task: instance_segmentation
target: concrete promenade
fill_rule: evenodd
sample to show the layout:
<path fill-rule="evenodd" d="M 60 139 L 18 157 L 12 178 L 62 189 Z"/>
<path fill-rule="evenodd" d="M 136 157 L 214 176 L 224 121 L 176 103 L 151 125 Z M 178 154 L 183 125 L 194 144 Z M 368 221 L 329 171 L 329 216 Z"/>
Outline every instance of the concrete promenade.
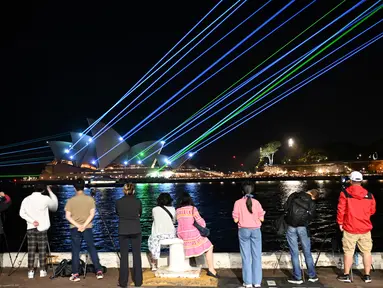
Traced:
<path fill-rule="evenodd" d="M 99 255 L 101 264 L 109 269 L 104 280 L 97 281 L 93 275 L 89 273 L 86 279 L 82 279 L 80 283 L 70 283 L 67 278 L 59 278 L 52 280 L 45 278 L 40 279 L 38 276 L 32 280 L 27 279 L 27 253 L 21 251 L 16 260 L 16 253 L 11 253 L 11 257 L 14 262 L 17 269 L 11 276 L 7 276 L 12 266 L 8 252 L 0 256 L 0 263 L 3 268 L 3 272 L 0 278 L 0 287 L 39 287 L 42 285 L 49 285 L 52 287 L 68 287 L 70 284 L 85 287 L 116 287 L 118 275 L 119 260 L 115 253 L 107 252 L 100 252 Z M 142 253 L 143 266 L 144 270 L 144 287 L 228 287 L 228 288 L 241 286 L 241 259 L 239 253 L 215 253 L 214 258 L 215 266 L 222 277 L 218 280 L 214 278 L 206 276 L 206 271 L 203 269 L 201 273 L 201 277 L 197 279 L 179 279 L 156 278 L 152 272 L 148 270 L 149 264 L 148 258 L 146 253 Z M 339 271 L 336 267 L 342 255 L 332 255 L 332 253 L 322 253 L 318 260 L 318 272 L 321 284 L 309 285 L 305 283 L 299 287 L 383 287 L 383 253 L 373 253 L 373 264 L 376 271 L 372 273 L 373 283 L 367 284 L 363 283 L 360 278 L 361 274 L 356 272 L 354 283 L 350 284 L 344 284 L 337 281 L 336 276 Z M 283 252 L 276 252 L 270 253 L 264 252 L 262 258 L 264 273 L 264 282 L 262 287 L 296 287 L 296 285 L 289 285 L 286 281 L 290 274 L 291 265 L 289 253 Z M 52 261 L 55 265 L 62 260 L 71 258 L 70 253 L 62 253 L 52 252 Z M 199 257 L 191 260 L 192 266 L 199 266 L 206 268 L 203 257 Z M 166 266 L 168 261 L 168 257 L 164 252 L 159 262 L 160 266 Z M 362 257 L 359 256 L 355 269 L 362 269 Z M 276 282 L 277 286 L 268 285 L 267 280 Z M 318 253 L 313 253 L 314 261 L 317 259 Z M 85 261 L 85 254 L 81 254 L 81 258 Z M 129 258 L 131 266 L 132 259 L 131 254 Z M 49 275 L 52 275 L 52 270 L 49 268 Z"/>
<path fill-rule="evenodd" d="M 262 255 L 262 265 L 263 269 L 292 269 L 291 265 L 290 254 L 286 252 L 264 252 Z M 242 267 L 241 258 L 239 253 L 214 253 L 214 266 L 218 269 L 241 269 Z M 343 258 L 343 255 L 328 253 L 321 253 L 317 265 L 319 267 L 337 267 Z M 116 268 L 120 267 L 119 260 L 115 252 L 99 252 L 98 254 L 102 265 L 108 268 Z M 16 267 L 27 268 L 27 252 L 21 252 L 17 257 L 17 253 L 9 253 Z M 378 270 L 383 270 L 383 253 L 376 252 L 372 254 L 374 267 Z M 71 253 L 67 252 L 52 252 L 53 263 L 57 264 L 64 259 L 71 259 Z M 0 263 L 2 267 L 11 267 L 12 264 L 8 253 L 4 253 L 2 259 L 0 253 Z M 206 267 L 203 255 L 202 257 L 192 258 L 191 263 L 192 266 L 200 266 L 206 268 Z M 142 265 L 143 268 L 150 268 L 148 254 L 144 253 L 141 253 Z M 161 257 L 159 260 L 159 266 L 166 266 L 168 263 L 168 255 L 165 253 L 161 253 Z M 362 269 L 362 256 L 359 254 L 355 269 Z M 314 252 L 312 254 L 314 261 L 316 261 L 319 254 Z M 86 261 L 86 254 L 84 253 L 80 255 L 82 260 Z M 130 265 L 132 265 L 132 256 L 130 253 L 129 258 Z"/>
<path fill-rule="evenodd" d="M 118 269 L 113 268 L 109 269 L 102 280 L 97 280 L 94 276 L 94 274 L 88 273 L 85 279 L 82 278 L 80 282 L 76 283 L 71 283 L 68 278 L 57 278 L 52 280 L 48 278 L 39 278 L 38 276 L 34 279 L 27 279 L 27 268 L 21 268 L 8 277 L 9 268 L 4 268 L 0 277 L 0 287 L 28 288 L 47 287 L 57 288 L 72 287 L 87 287 L 91 288 L 96 287 L 117 287 L 118 273 Z M 383 287 L 383 271 L 381 270 L 371 273 L 373 282 L 366 284 L 360 278 L 361 274 L 355 271 L 354 276 L 354 282 L 350 284 L 342 283 L 336 280 L 336 269 L 330 268 L 318 268 L 317 272 L 320 280 L 320 284 L 308 284 L 307 282 L 301 285 L 291 285 L 287 283 L 287 277 L 289 277 L 289 271 L 283 270 L 264 270 L 263 273 L 264 280 L 261 286 L 266 288 L 271 287 L 308 287 L 355 288 L 369 287 L 374 288 Z M 144 271 L 144 284 L 142 287 L 218 287 L 234 288 L 242 285 L 240 269 L 219 269 L 218 272 L 221 277 L 218 281 L 211 282 L 212 277 L 203 276 L 200 282 L 203 286 L 197 286 L 193 280 L 189 280 L 167 281 L 167 279 L 163 279 L 160 285 L 150 282 L 154 276 L 152 272 L 148 270 Z M 275 281 L 276 286 L 271 285 L 271 281 Z M 51 275 L 51 270 L 48 274 Z"/>

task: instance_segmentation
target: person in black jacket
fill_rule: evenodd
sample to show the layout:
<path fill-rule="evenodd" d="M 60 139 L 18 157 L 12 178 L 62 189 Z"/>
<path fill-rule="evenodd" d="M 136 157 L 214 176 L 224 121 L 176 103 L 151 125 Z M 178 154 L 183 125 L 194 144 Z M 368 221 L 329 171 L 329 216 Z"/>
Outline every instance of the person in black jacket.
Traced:
<path fill-rule="evenodd" d="M 285 219 L 288 226 L 286 234 L 292 260 L 293 272 L 293 278 L 288 280 L 289 283 L 298 284 L 303 284 L 302 273 L 299 263 L 299 256 L 298 239 L 300 240 L 308 272 L 309 277 L 308 281 L 312 282 L 316 282 L 319 280 L 316 273 L 311 252 L 311 245 L 308 227 L 312 218 L 314 217 L 316 206 L 314 202 L 319 196 L 318 190 L 314 189 L 307 192 L 298 192 L 291 194 L 285 204 L 284 209 L 287 214 Z"/>
<path fill-rule="evenodd" d="M 4 232 L 2 220 L 1 213 L 5 211 L 11 206 L 12 202 L 11 203 L 11 198 L 3 192 L 0 192 L 0 248 L 1 246 L 1 240 L 3 236 Z"/>
<path fill-rule="evenodd" d="M 118 228 L 119 232 L 120 254 L 121 252 L 119 279 L 119 287 L 128 287 L 129 265 L 128 263 L 129 243 L 131 241 L 133 258 L 133 276 L 132 278 L 136 287 L 140 287 L 143 281 L 141 257 L 141 245 L 142 237 L 141 232 L 140 217 L 142 213 L 142 204 L 140 200 L 135 197 L 135 185 L 130 183 L 124 185 L 123 189 L 125 196 L 116 201 L 116 212 L 119 217 L 119 226 Z"/>

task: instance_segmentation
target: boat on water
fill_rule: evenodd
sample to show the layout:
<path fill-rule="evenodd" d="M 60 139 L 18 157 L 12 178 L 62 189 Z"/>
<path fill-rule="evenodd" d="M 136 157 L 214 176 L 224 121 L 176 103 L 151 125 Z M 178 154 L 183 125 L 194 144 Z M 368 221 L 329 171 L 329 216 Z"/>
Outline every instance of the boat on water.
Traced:
<path fill-rule="evenodd" d="M 106 184 L 116 184 L 118 181 L 118 179 L 115 179 L 109 176 L 105 175 L 103 176 L 91 176 L 89 179 L 87 184 L 91 185 Z"/>

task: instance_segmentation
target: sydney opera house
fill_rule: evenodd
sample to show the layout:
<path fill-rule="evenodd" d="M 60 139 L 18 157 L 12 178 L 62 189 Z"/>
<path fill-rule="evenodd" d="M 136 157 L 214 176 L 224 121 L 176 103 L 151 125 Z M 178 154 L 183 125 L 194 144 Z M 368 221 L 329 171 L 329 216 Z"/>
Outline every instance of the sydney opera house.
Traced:
<path fill-rule="evenodd" d="M 162 149 L 165 143 L 160 141 L 147 141 L 130 146 L 114 129 L 110 128 L 106 129 L 105 124 L 98 122 L 90 131 L 92 136 L 86 135 L 76 132 L 70 132 L 71 142 L 61 141 L 50 141 L 48 143 L 54 155 L 54 160 L 46 166 L 40 177 L 68 177 L 81 174 L 85 175 L 108 175 L 116 178 L 139 177 L 145 177 L 149 176 L 158 177 L 165 175 L 169 176 L 175 170 L 185 166 L 190 155 L 184 156 L 172 163 L 170 163 L 167 156 L 162 154 Z M 161 170 L 162 175 L 158 175 L 157 167 L 166 167 Z M 89 126 L 96 122 L 92 119 L 88 119 Z"/>

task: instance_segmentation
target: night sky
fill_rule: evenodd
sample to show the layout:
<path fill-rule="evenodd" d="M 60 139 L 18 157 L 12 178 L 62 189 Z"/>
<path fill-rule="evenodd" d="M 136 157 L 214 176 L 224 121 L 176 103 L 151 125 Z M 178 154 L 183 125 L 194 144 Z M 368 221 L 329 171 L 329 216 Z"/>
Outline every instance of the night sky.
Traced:
<path fill-rule="evenodd" d="M 121 97 L 219 1 L 60 1 L 12 1 L 12 6 L 0 5 L 1 31 L 1 99 L 0 114 L 1 132 L 0 145 L 4 145 L 63 132 L 81 131 L 87 127 L 86 118 L 98 118 Z M 230 163 L 233 154 L 243 158 L 261 145 L 274 140 L 285 142 L 290 136 L 306 147 L 319 147 L 336 142 L 345 142 L 360 145 L 368 145 L 382 138 L 380 126 L 382 117 L 380 101 L 382 77 L 380 71 L 383 64 L 383 40 L 381 39 L 335 68 L 200 152 L 196 159 L 201 164 Z M 131 145 L 143 141 L 158 139 L 178 125 L 319 18 L 341 1 L 318 0 L 308 8 L 159 117 L 126 141 Z M 143 104 L 114 127 L 120 134 L 124 134 L 187 84 L 290 1 L 273 1 L 248 21 L 157 92 Z M 247 1 L 242 6 L 148 91 L 153 91 L 268 1 Z M 258 77 L 229 99 L 233 99 L 279 70 L 329 37 L 377 1 L 367 1 Z M 296 1 L 295 2 L 178 96 L 183 95 L 312 1 Z M 379 24 L 298 78 L 276 92 L 282 92 L 382 32 L 383 24 Z M 170 155 L 189 143 L 248 98 L 252 93 L 166 148 L 165 153 Z M 256 71 L 261 69 L 297 45 L 357 3 L 359 1 L 346 1 L 330 15 L 287 47 Z M 182 44 L 187 42 L 237 1 L 224 1 Z M 381 10 L 328 50 L 325 54 L 381 19 L 383 14 Z M 164 67 L 107 116 L 109 120 L 164 72 Z M 278 95 L 274 92 L 266 101 Z M 40 142 L 27 147 L 41 146 Z M 194 45 L 195 41 L 180 56 Z"/>

